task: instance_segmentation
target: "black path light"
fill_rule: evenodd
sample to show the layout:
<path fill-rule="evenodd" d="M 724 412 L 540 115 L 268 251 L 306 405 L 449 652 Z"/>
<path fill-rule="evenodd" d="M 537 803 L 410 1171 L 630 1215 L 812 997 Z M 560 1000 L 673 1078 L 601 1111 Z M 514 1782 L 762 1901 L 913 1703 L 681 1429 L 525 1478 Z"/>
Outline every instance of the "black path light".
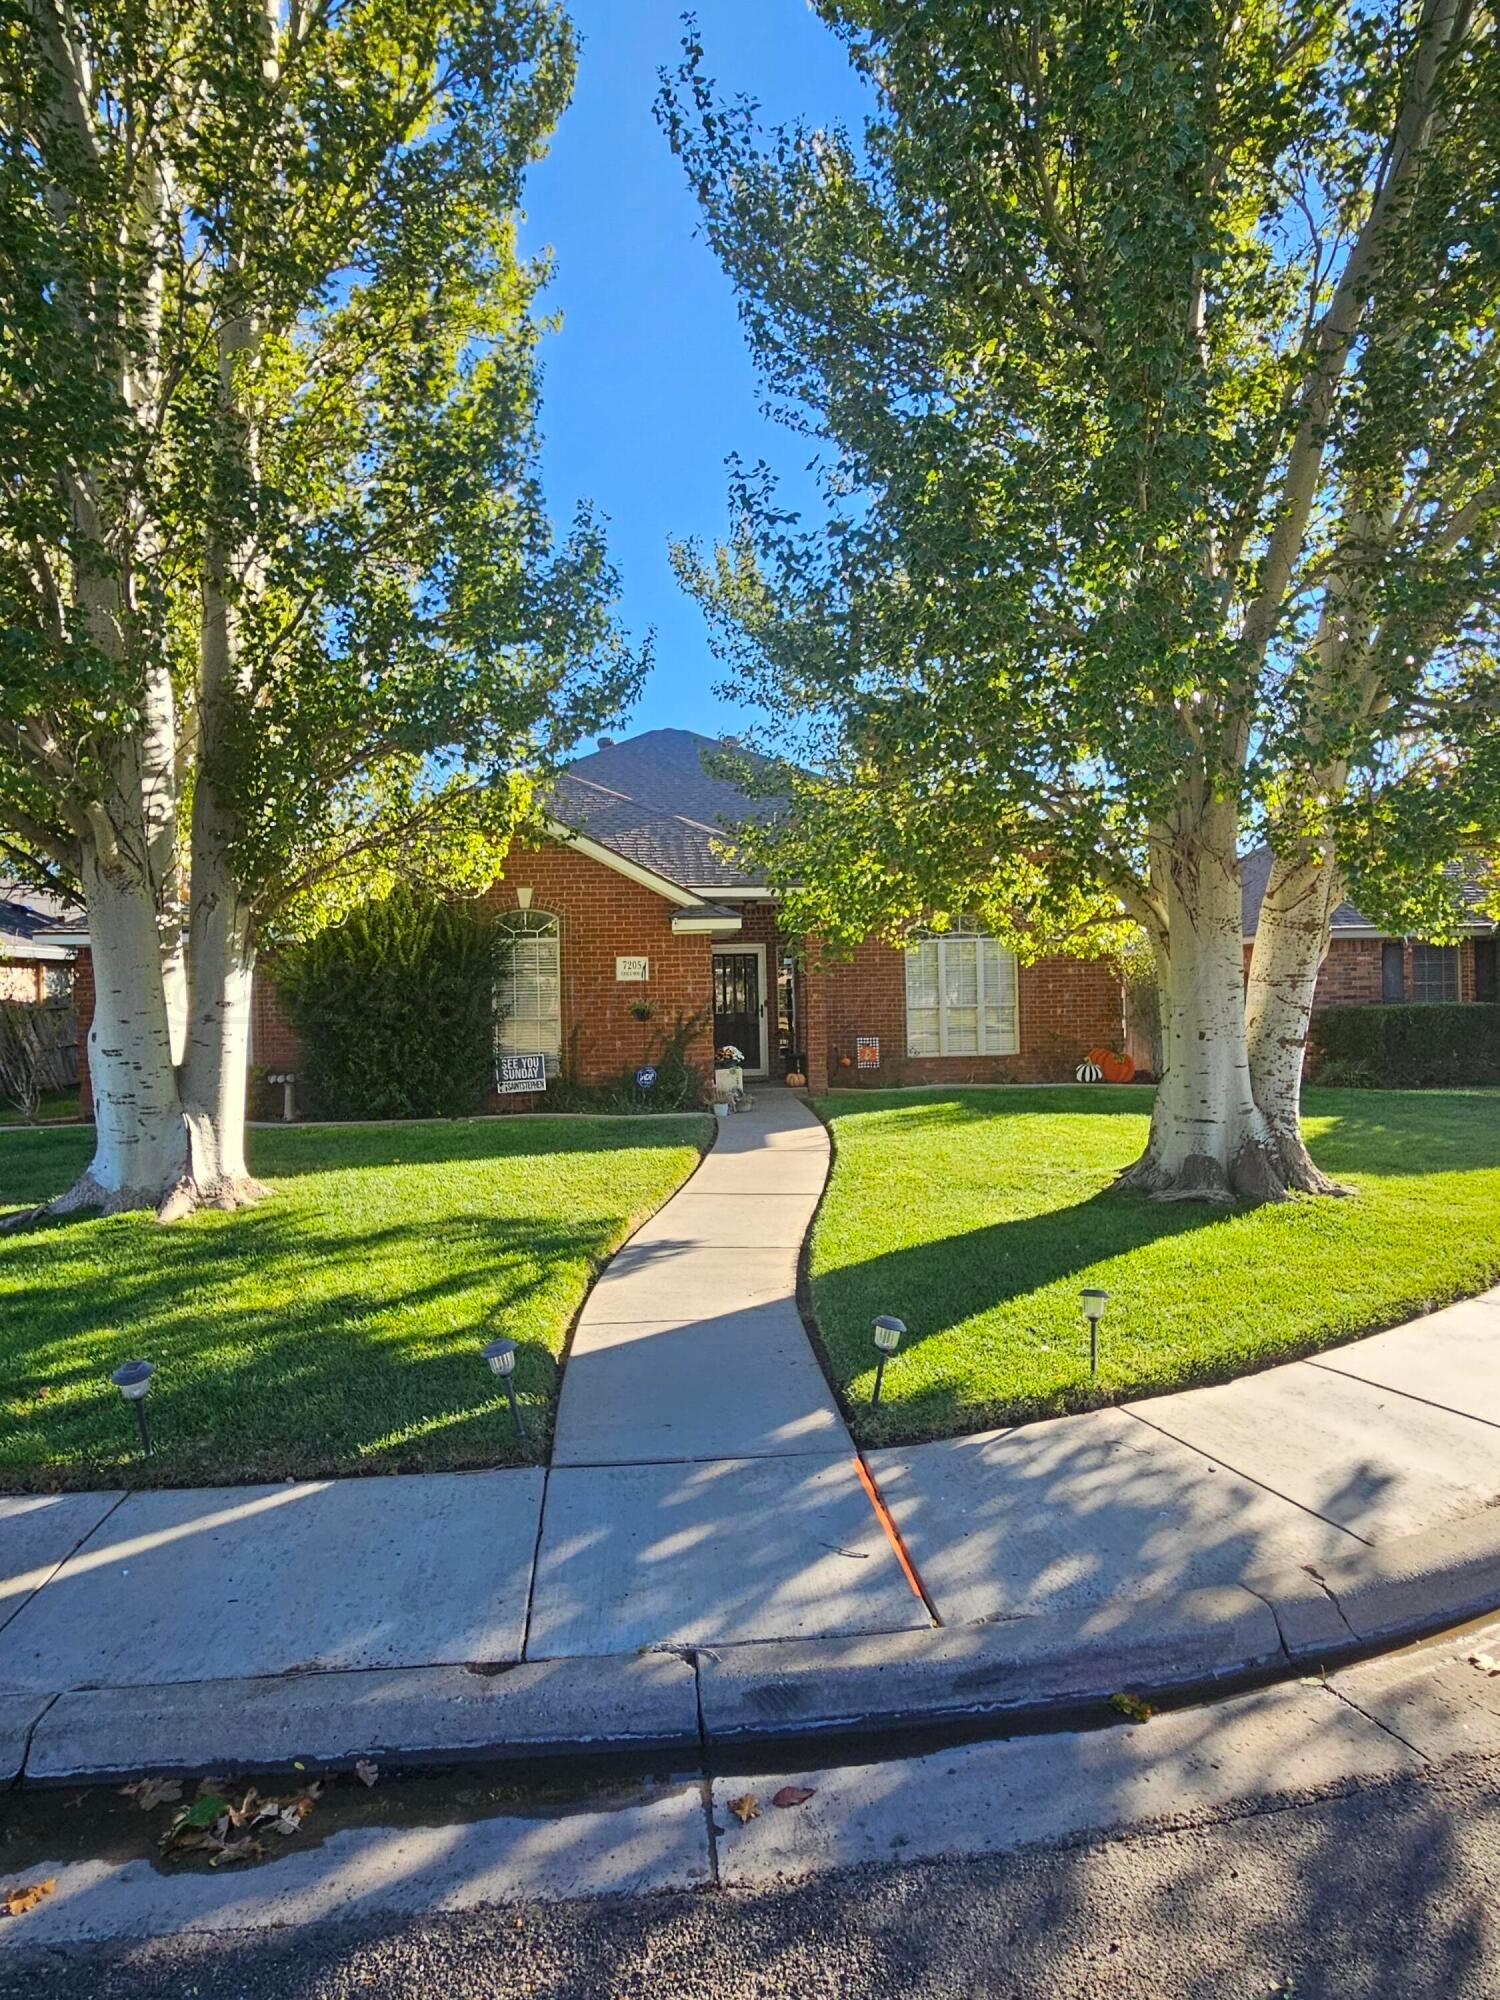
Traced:
<path fill-rule="evenodd" d="M 872 1339 L 879 1356 L 871 1401 L 871 1407 L 878 1406 L 881 1400 L 884 1373 L 887 1361 L 895 1352 L 907 1329 L 904 1322 L 894 1317 L 880 1315 L 872 1323 Z"/>
<path fill-rule="evenodd" d="M 518 1438 L 524 1438 L 525 1432 L 518 1404 L 514 1380 L 516 1357 L 516 1342 L 501 1336 L 483 1347 L 482 1354 L 493 1373 L 502 1378 L 508 1399 L 513 1426 Z"/>
<path fill-rule="evenodd" d="M 1098 1326 L 1110 1294 L 1106 1290 L 1095 1288 L 1084 1288 L 1081 1292 L 1082 1310 L 1090 1325 L 1090 1374 L 1096 1376 L 1098 1368 Z"/>
<path fill-rule="evenodd" d="M 151 1362 L 144 1359 L 134 1359 L 125 1362 L 112 1371 L 110 1379 L 126 1403 L 134 1407 L 143 1453 L 147 1457 L 154 1454 L 145 1404 L 155 1370 Z"/>

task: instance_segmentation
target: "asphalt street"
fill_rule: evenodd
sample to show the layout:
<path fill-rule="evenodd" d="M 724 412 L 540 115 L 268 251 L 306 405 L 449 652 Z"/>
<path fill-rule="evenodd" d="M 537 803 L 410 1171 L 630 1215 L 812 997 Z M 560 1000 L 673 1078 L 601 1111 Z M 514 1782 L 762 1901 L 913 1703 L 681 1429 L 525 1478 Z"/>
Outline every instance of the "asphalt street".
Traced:
<path fill-rule="evenodd" d="M 1437 1771 L 1361 1788 L 1347 1795 L 1257 1810 L 1231 1820 L 1017 1855 L 842 1871 L 770 1892 L 704 1891 L 486 1909 L 461 1916 L 344 1924 L 7 1956 L 0 1962 L 0 1995 L 18 2000 L 67 1995 L 106 2000 L 346 2000 L 441 1996 L 453 2000 L 599 2000 L 599 1996 L 668 1995 L 717 2000 L 789 1995 L 804 2000 L 951 2000 L 974 1994 L 1033 2000 L 1199 1996 L 1208 2000 L 1390 2000 L 1407 1995 L 1460 2000 L 1500 1994 L 1500 1939 L 1493 1888 L 1500 1870 L 1500 1806 L 1491 1759 L 1462 1759 Z"/>

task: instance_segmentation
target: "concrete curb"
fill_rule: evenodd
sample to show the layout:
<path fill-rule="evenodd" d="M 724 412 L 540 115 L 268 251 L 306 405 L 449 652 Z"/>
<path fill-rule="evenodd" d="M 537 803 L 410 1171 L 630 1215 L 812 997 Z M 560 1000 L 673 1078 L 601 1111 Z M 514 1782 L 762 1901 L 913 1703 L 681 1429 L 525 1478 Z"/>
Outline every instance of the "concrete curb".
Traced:
<path fill-rule="evenodd" d="M 227 1769 L 263 1772 L 351 1768 L 360 1757 L 407 1767 L 617 1753 L 697 1752 L 700 1741 L 693 1663 L 671 1653 L 546 1661 L 498 1668 L 443 1667 L 312 1674 L 290 1677 L 73 1692 L 57 1697 L 33 1730 L 24 1781 L 34 1784 L 94 1782 L 141 1774 L 192 1775 Z"/>
<path fill-rule="evenodd" d="M 1122 1693 L 1179 1704 L 1352 1659 L 1500 1611 L 1500 1508 L 1326 1563 L 1167 1598 L 1115 1599 L 1075 1614 L 911 1631 L 530 1662 L 499 1668 L 435 1667 L 86 1691 L 17 1699 L 16 1736 L 40 1709 L 21 1757 L 4 1760 L 13 1780 L 32 1785 L 113 1781 L 140 1774 L 347 1769 L 367 1755 L 388 1768 L 602 1756 L 673 1756 L 695 1764 L 718 1746 L 781 1746 L 816 1737 L 948 1729 L 990 1721 L 1065 1727 Z"/>

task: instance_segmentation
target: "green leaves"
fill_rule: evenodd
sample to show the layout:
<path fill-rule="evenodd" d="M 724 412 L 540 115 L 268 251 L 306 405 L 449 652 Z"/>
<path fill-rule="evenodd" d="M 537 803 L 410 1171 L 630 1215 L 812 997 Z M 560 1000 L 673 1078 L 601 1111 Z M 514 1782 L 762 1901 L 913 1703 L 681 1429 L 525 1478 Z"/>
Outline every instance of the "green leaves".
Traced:
<path fill-rule="evenodd" d="M 777 406 L 824 446 L 826 519 L 790 517 L 766 475 L 731 469 L 732 540 L 716 552 L 677 549 L 678 574 L 703 605 L 733 693 L 760 703 L 795 809 L 749 842 L 818 928 L 852 942 L 859 926 L 900 930 L 918 910 L 990 907 L 1031 944 L 1105 938 L 1126 910 L 1159 923 L 1158 870 L 1220 799 L 1233 800 L 1244 833 L 1294 823 L 1359 844 L 1344 799 L 1397 786 L 1426 809 L 1442 788 L 1497 798 L 1476 725 L 1495 710 L 1493 671 L 1472 649 L 1496 611 L 1496 453 L 1500 58 L 1491 10 L 1273 2 L 1225 14 L 1195 3 L 1115 9 L 822 0 L 819 10 L 871 87 L 864 134 L 759 129 L 751 109 L 718 101 L 692 38 L 659 103 Z M 1444 725 L 1444 694 L 1486 683 L 1462 731 Z"/>
<path fill-rule="evenodd" d="M 129 851 L 140 847 L 127 784 L 149 684 L 158 718 L 169 679 L 178 795 L 154 795 L 185 832 L 195 793 L 211 794 L 216 838 L 262 931 L 305 929 L 396 876 L 448 870 L 461 885 L 503 848 L 536 776 L 620 708 L 642 673 L 610 616 L 617 582 L 589 513 L 555 537 L 539 481 L 535 370 L 541 270 L 516 260 L 513 218 L 526 165 L 540 153 L 572 87 L 573 35 L 552 0 L 346 0 L 269 17 L 252 5 L 113 0 L 69 13 L 43 0 L 43 31 L 1 36 L 0 308 L 14 334 L 0 363 L 0 571 L 0 839 L 67 875 L 103 826 Z"/>

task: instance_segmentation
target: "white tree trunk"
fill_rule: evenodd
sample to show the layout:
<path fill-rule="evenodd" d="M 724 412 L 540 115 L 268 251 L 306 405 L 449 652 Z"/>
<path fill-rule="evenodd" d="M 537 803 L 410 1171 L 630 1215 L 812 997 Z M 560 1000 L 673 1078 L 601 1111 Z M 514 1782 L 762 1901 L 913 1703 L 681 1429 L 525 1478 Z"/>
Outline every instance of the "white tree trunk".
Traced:
<path fill-rule="evenodd" d="M 1231 813 L 1215 808 L 1199 828 L 1174 833 L 1162 871 L 1168 930 L 1157 946 L 1161 991 L 1162 1074 L 1158 1084 L 1147 1151 L 1122 1177 L 1122 1184 L 1146 1190 L 1159 1200 L 1197 1199 L 1213 1201 L 1277 1199 L 1287 1190 L 1252 1091 L 1246 1038 L 1240 880 Z"/>
<path fill-rule="evenodd" d="M 142 1207 L 159 1209 L 178 1198 L 189 1179 L 188 1133 L 179 1096 L 162 975 L 157 906 L 149 883 L 125 865 L 105 866 L 86 849 L 83 873 L 96 996 L 88 1043 L 95 1122 L 95 1151 L 91 1164 L 75 1185 L 50 1205 L 52 1214 L 99 1206 L 107 1213 Z"/>
<path fill-rule="evenodd" d="M 189 931 L 190 992 L 183 1092 L 192 1138 L 192 1183 L 196 1200 L 231 1209 L 259 1199 L 266 1190 L 249 1175 L 244 1153 L 249 1030 L 254 951 L 250 914 L 235 893 L 222 862 L 223 845 L 203 823 L 213 815 L 208 801 L 195 803 L 193 884 Z"/>
<path fill-rule="evenodd" d="M 1342 889 L 1332 849 L 1303 848 L 1274 857 L 1258 921 L 1247 990 L 1247 1043 L 1253 1093 L 1288 1185 L 1306 1193 L 1345 1194 L 1351 1191 L 1325 1176 L 1311 1159 L 1302 1136 L 1300 1098 L 1304 1059 L 1316 982 L 1328 948 L 1331 915 Z"/>

